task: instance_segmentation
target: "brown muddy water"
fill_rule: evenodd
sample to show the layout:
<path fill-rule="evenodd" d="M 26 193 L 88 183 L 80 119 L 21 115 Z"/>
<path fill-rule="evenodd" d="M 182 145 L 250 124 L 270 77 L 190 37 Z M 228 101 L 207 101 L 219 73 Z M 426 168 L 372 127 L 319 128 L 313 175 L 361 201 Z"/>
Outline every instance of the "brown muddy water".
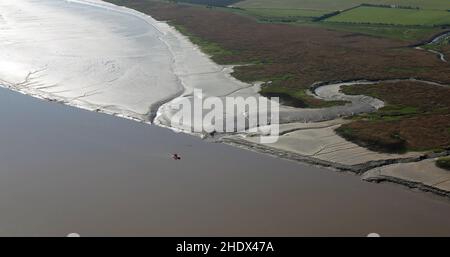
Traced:
<path fill-rule="evenodd" d="M 401 186 L 390 184 L 373 184 L 361 181 L 359 177 L 279 159 L 217 143 L 209 143 L 192 136 L 175 133 L 169 130 L 103 114 L 95 113 L 40 100 L 4 89 L 0 89 L 0 236 L 64 236 L 70 233 L 78 233 L 84 236 L 318 236 L 343 235 L 362 236 L 375 232 L 385 236 L 400 235 L 450 235 L 450 201 L 430 194 L 412 191 Z M 174 161 L 170 155 L 175 152 L 181 154 L 182 161 Z"/>

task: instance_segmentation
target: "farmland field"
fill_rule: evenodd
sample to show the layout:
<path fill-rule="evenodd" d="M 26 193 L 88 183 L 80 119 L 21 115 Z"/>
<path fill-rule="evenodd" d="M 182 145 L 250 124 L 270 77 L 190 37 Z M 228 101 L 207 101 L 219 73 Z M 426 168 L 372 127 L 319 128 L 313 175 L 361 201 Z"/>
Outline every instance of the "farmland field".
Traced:
<path fill-rule="evenodd" d="M 316 27 L 320 27 L 334 30 L 358 33 L 379 37 L 398 39 L 405 41 L 418 41 L 425 40 L 447 28 L 443 27 L 450 23 L 450 1 L 446 0 L 431 0 L 427 1 L 419 0 L 341 0 L 337 1 L 331 0 L 245 0 L 232 5 L 239 8 L 239 12 L 254 17 L 261 22 L 286 23 L 293 23 Z M 383 5 L 396 5 L 401 7 L 416 8 L 420 8 L 420 10 L 408 9 L 394 9 L 375 7 L 369 10 L 367 6 L 348 10 L 346 9 L 357 7 L 362 4 Z M 318 22 L 315 18 L 328 14 L 333 15 L 333 12 L 347 10 L 336 16 L 331 16 L 326 20 L 330 22 Z"/>
<path fill-rule="evenodd" d="M 424 10 L 392 8 L 372 7 L 363 6 L 342 13 L 336 16 L 331 17 L 325 20 L 327 21 L 334 22 L 359 23 L 387 24 L 398 25 L 437 25 L 450 24 L 450 12 L 446 11 L 432 10 Z"/>
<path fill-rule="evenodd" d="M 328 12 L 323 10 L 303 9 L 283 9 L 253 8 L 247 8 L 249 9 L 245 9 L 246 13 L 256 16 L 261 17 L 273 17 L 277 18 L 284 17 L 319 17 L 327 13 Z"/>
<path fill-rule="evenodd" d="M 293 8 L 310 9 L 334 11 L 347 9 L 363 3 L 370 4 L 397 5 L 416 7 L 424 9 L 446 10 L 450 9 L 450 0 L 245 0 L 234 5 L 243 8 Z"/>
<path fill-rule="evenodd" d="M 422 40 L 427 39 L 438 33 L 442 31 L 440 28 L 433 27 L 419 26 L 390 26 L 379 24 L 363 24 L 328 22 L 321 22 L 317 23 L 312 23 L 307 25 L 311 26 L 315 26 L 329 29 L 334 30 L 350 32 L 369 35 L 377 37 L 381 37 L 394 39 L 398 39 L 412 43 L 418 41 Z"/>

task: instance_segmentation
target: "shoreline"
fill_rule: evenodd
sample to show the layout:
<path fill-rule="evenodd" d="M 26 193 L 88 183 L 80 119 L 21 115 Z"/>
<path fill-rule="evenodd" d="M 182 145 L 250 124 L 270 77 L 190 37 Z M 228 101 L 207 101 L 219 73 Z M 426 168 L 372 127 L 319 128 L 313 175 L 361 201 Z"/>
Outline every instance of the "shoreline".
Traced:
<path fill-rule="evenodd" d="M 335 163 L 318 159 L 313 157 L 301 155 L 300 154 L 263 145 L 249 142 L 245 140 L 234 137 L 235 138 L 226 138 L 220 139 L 216 142 L 226 144 L 243 149 L 269 155 L 278 158 L 309 165 L 322 167 L 334 172 L 345 173 L 358 176 L 364 181 L 372 183 L 379 183 L 388 182 L 393 184 L 405 186 L 410 189 L 417 189 L 423 192 L 429 192 L 441 197 L 443 197 L 447 200 L 450 200 L 450 190 L 444 190 L 418 182 L 413 181 L 392 176 L 372 177 L 368 177 L 368 174 L 375 169 L 397 164 L 399 165 L 420 162 L 426 160 L 431 160 L 440 157 L 450 155 L 450 151 L 432 154 L 426 153 L 418 157 L 408 158 L 404 158 L 385 160 L 368 162 L 354 166 Z"/>
<path fill-rule="evenodd" d="M 418 190 L 424 193 L 430 193 L 436 196 L 441 197 L 447 200 L 450 200 L 450 192 L 446 190 L 442 190 L 432 186 L 426 185 L 420 182 L 416 182 L 389 176 L 383 176 L 385 177 L 375 178 L 371 178 L 367 179 L 363 178 L 363 180 L 372 183 L 391 183 L 397 185 L 403 186 L 411 190 Z"/>
<path fill-rule="evenodd" d="M 240 134 L 237 133 L 231 136 L 227 135 L 218 135 L 221 137 L 216 141 L 223 143 L 274 156 L 281 158 L 314 165 L 318 165 L 340 171 L 347 171 L 354 174 L 363 175 L 368 171 L 372 169 L 398 163 L 405 163 L 418 162 L 427 159 L 439 157 L 435 154 L 422 153 L 417 157 L 397 158 L 385 160 L 375 160 L 356 165 L 349 165 L 315 158 L 286 150 L 249 142 L 239 138 Z M 85 101 L 77 100 L 78 102 L 55 95 L 26 87 L 17 87 L 13 84 L 0 86 L 37 98 L 53 102 L 57 102 L 63 104 L 90 111 L 99 112 L 114 116 L 128 119 L 142 123 L 151 124 L 177 131 L 201 137 L 201 135 L 190 133 L 158 122 L 159 113 L 163 113 L 163 109 L 165 105 L 180 98 L 192 89 L 186 85 L 181 77 L 179 72 L 174 71 L 183 89 L 161 101 L 153 103 L 146 114 L 140 114 L 127 110 L 118 110 L 116 113 L 113 109 L 104 108 L 100 105 L 91 104 Z M 129 8 L 125 7 L 118 7 L 109 3 L 85 0 L 72 0 L 68 2 L 74 2 L 94 6 L 98 8 L 105 8 L 122 13 L 134 15 L 151 25 L 147 20 L 150 16 Z M 312 92 L 316 95 L 316 90 L 322 87 L 331 86 L 336 86 L 336 84 L 361 83 L 375 84 L 385 81 L 392 81 L 411 80 L 422 81 L 421 79 L 408 78 L 403 79 L 396 79 L 373 81 L 363 80 L 354 80 L 346 82 L 320 82 L 314 83 L 311 87 Z M 231 93 L 247 88 L 238 86 L 241 85 L 254 86 L 239 81 L 231 76 L 229 72 L 224 72 L 225 67 L 215 64 L 216 66 L 224 68 L 218 72 L 234 82 L 240 82 L 234 89 L 230 87 Z M 393 178 L 386 177 L 384 178 L 368 180 L 371 182 L 379 182 L 385 180 L 392 180 L 393 183 L 400 184 L 408 184 L 413 185 L 414 182 L 392 177 Z M 186 36 L 183 35 L 174 28 L 166 23 L 154 20 L 159 24 L 164 24 L 177 36 L 189 41 Z M 434 191 L 425 185 L 421 186 L 417 183 L 416 187 L 424 191 Z M 208 57 L 197 46 L 191 43 L 201 56 Z M 437 82 L 427 81 L 423 81 L 424 82 L 442 85 Z M 291 120 L 285 124 L 290 124 L 299 120 Z M 450 191 L 444 191 L 446 196 L 450 196 Z M 447 150 L 442 156 L 450 154 Z M 175 55 L 171 49 L 173 59 Z M 210 92 L 218 93 L 214 89 Z M 162 41 L 170 48 L 167 42 Z M 437 188 L 435 192 L 440 192 Z M 173 61 L 178 62 L 175 58 Z M 320 121 L 319 119 L 312 122 Z M 373 110 L 377 110 L 375 106 Z"/>

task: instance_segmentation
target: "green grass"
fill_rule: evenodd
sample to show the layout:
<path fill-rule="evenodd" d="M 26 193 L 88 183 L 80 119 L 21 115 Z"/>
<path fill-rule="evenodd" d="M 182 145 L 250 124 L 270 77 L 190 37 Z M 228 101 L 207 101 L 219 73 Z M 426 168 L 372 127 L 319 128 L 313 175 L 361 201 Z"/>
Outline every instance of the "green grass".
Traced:
<path fill-rule="evenodd" d="M 289 88 L 272 84 L 273 85 L 267 86 L 263 86 L 259 93 L 264 96 L 269 97 L 279 97 L 282 104 L 295 107 L 302 108 L 321 108 L 328 107 L 345 104 L 347 102 L 341 101 L 325 101 L 319 100 L 308 94 L 307 94 L 305 89 L 297 89 Z"/>
<path fill-rule="evenodd" d="M 438 167 L 443 169 L 450 170 L 450 157 L 441 157 L 443 158 L 439 158 L 436 162 L 436 166 L 438 166 Z"/>
<path fill-rule="evenodd" d="M 327 12 L 322 10 L 302 9 L 282 9 L 274 8 L 276 9 L 264 8 L 246 8 L 248 9 L 244 9 L 244 12 L 254 16 L 272 18 L 298 17 L 319 17 L 327 13 Z"/>
<path fill-rule="evenodd" d="M 388 105 L 382 108 L 381 108 L 376 112 L 358 115 L 359 116 L 355 116 L 351 119 L 357 120 L 364 119 L 362 120 L 377 121 L 394 121 L 417 115 L 421 113 L 419 109 L 415 107 L 405 106 Z"/>
<path fill-rule="evenodd" d="M 289 9 L 291 10 L 272 8 L 254 8 L 244 9 L 224 8 L 224 10 L 233 12 L 256 18 L 258 21 L 266 23 L 286 23 L 326 28 L 331 30 L 344 31 L 379 37 L 401 40 L 410 42 L 414 42 L 427 39 L 443 30 L 436 27 L 417 25 L 401 26 L 389 24 L 371 24 L 366 22 L 360 23 L 330 22 L 330 19 L 325 22 L 314 22 L 313 19 L 329 13 L 329 11 L 310 9 Z M 450 16 L 450 11 L 446 13 Z"/>
<path fill-rule="evenodd" d="M 338 10 L 356 6 L 362 3 L 383 4 L 397 3 L 406 6 L 417 6 L 432 9 L 446 10 L 450 8 L 450 1 L 433 0 L 424 2 L 411 0 L 389 1 L 381 1 L 367 0 L 363 1 L 351 0 L 342 0 L 338 1 L 324 0 L 316 0 L 312 1 L 300 0 L 291 1 L 287 0 L 272 1 L 270 0 L 260 1 L 245 1 L 232 5 L 239 8 L 218 8 L 218 9 L 254 18 L 259 22 L 264 23 L 282 23 L 326 28 L 331 30 L 344 31 L 379 37 L 401 40 L 413 43 L 418 41 L 425 40 L 442 31 L 442 28 L 419 25 L 402 26 L 389 24 L 371 24 L 366 22 L 362 23 L 355 23 L 333 22 L 315 22 L 314 19 Z"/>
<path fill-rule="evenodd" d="M 326 21 L 331 22 L 360 23 L 380 24 L 399 25 L 423 25 L 428 26 L 450 24 L 450 12 L 446 11 L 432 10 L 418 10 L 408 9 L 392 8 L 370 7 L 363 6 L 342 13 L 338 15 L 326 19 Z"/>
<path fill-rule="evenodd" d="M 371 4 L 396 5 L 416 7 L 424 9 L 446 10 L 450 9 L 450 0 L 246 0 L 233 5 L 242 8 L 278 8 L 287 9 L 291 8 L 304 9 L 309 9 L 333 11 L 347 9 L 364 3 Z"/>

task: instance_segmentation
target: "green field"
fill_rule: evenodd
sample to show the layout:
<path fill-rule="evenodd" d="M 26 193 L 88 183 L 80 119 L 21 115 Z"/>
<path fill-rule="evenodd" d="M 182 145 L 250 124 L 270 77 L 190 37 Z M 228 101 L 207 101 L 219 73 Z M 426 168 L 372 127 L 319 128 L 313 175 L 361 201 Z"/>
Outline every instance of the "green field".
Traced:
<path fill-rule="evenodd" d="M 279 8 L 275 9 L 263 8 L 248 8 L 244 10 L 247 12 L 245 13 L 247 13 L 254 16 L 263 17 L 275 18 L 290 17 L 319 17 L 327 13 L 328 12 L 323 10 L 303 9 L 283 9 Z"/>
<path fill-rule="evenodd" d="M 251 17 L 263 23 L 285 23 L 307 26 L 315 26 L 334 30 L 351 32 L 406 41 L 413 43 L 427 39 L 434 35 L 447 29 L 450 24 L 450 0 L 245 0 L 240 2 L 228 1 L 235 8 L 222 8 L 222 10 Z M 185 0 L 189 2 L 202 3 L 209 0 Z M 384 5 L 385 7 L 361 6 L 361 4 Z M 396 5 L 398 8 L 388 8 L 388 5 Z M 342 11 L 341 13 L 336 15 L 337 11 Z M 407 9 L 409 8 L 421 8 L 419 9 Z"/>
<path fill-rule="evenodd" d="M 369 7 L 363 6 L 342 13 L 336 16 L 326 19 L 326 21 L 333 22 L 360 23 L 382 24 L 401 25 L 437 25 L 450 24 L 450 12 L 446 11 L 432 10 L 423 10 L 392 8 Z"/>
<path fill-rule="evenodd" d="M 255 17 L 263 22 L 279 22 L 324 27 L 329 29 L 360 33 L 380 37 L 384 37 L 403 40 L 412 42 L 426 39 L 437 33 L 444 30 L 445 28 L 437 26 L 450 24 L 450 0 L 245 0 L 232 5 L 241 8 L 239 12 Z M 330 17 L 324 21 L 318 22 L 313 19 L 327 14 L 331 14 L 337 11 L 343 11 L 342 13 L 335 16 Z M 361 4 L 384 5 L 395 5 L 403 8 L 389 8 L 362 6 L 358 7 Z M 407 9 L 403 7 L 416 8 L 420 8 L 419 10 L 415 9 Z M 357 8 L 348 10 L 346 9 L 357 7 Z"/>
<path fill-rule="evenodd" d="M 329 11 L 344 10 L 364 3 L 371 4 L 396 5 L 418 7 L 423 9 L 450 10 L 450 0 L 246 0 L 233 5 L 242 8 L 279 8 L 286 9 L 290 8 L 303 9 L 325 10 Z"/>
<path fill-rule="evenodd" d="M 382 37 L 394 39 L 398 39 L 413 42 L 417 40 L 427 39 L 440 32 L 441 31 L 439 28 L 431 27 L 426 27 L 422 26 L 418 27 L 400 26 L 390 26 L 374 24 L 352 24 L 344 23 L 322 22 L 317 23 L 312 23 L 307 25 L 312 26 L 316 26 L 333 30 L 344 31 L 364 34 L 378 37 Z"/>

